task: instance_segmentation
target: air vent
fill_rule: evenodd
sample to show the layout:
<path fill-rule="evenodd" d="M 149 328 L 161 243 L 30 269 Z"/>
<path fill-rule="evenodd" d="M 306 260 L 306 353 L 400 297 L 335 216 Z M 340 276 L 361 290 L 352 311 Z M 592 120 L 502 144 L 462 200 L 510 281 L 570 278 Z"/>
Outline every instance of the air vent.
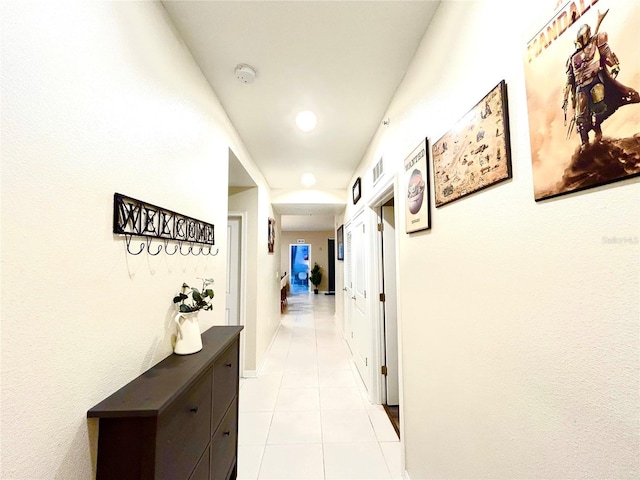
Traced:
<path fill-rule="evenodd" d="M 383 173 L 383 158 L 381 157 L 379 161 L 376 164 L 373 169 L 373 184 L 375 185 L 378 180 L 382 177 Z"/>

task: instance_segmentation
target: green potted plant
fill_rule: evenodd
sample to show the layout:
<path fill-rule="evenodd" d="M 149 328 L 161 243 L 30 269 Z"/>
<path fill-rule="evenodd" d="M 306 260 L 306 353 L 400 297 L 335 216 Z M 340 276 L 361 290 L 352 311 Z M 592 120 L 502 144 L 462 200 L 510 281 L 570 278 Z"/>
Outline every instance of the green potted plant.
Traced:
<path fill-rule="evenodd" d="M 314 294 L 318 294 L 318 287 L 321 282 L 322 278 L 322 276 L 321 267 L 316 263 L 318 262 L 314 262 L 314 265 L 310 272 L 310 276 L 309 278 L 311 282 L 314 286 Z"/>
<path fill-rule="evenodd" d="M 173 298 L 173 304 L 179 304 L 179 312 L 185 313 L 194 312 L 201 310 L 211 310 L 212 308 L 211 302 L 214 296 L 213 290 L 207 287 L 214 283 L 213 279 L 208 278 L 203 280 L 202 290 L 191 287 L 187 284 L 183 283 L 181 292 Z"/>
<path fill-rule="evenodd" d="M 203 348 L 197 315 L 200 310 L 211 310 L 214 293 L 211 288 L 206 288 L 213 284 L 213 279 L 202 279 L 203 283 L 200 290 L 183 283 L 181 291 L 173 299 L 173 303 L 177 305 L 178 311 L 175 317 L 175 321 L 177 329 L 174 347 L 174 353 L 181 355 L 186 355 L 198 352 Z"/>

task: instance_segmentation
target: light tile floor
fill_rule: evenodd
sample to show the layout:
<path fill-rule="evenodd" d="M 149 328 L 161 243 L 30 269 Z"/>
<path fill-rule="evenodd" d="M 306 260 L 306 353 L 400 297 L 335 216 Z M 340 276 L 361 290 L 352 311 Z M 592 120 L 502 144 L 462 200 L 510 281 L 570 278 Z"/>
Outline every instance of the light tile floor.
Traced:
<path fill-rule="evenodd" d="M 241 379 L 239 398 L 239 431 L 238 480 L 289 479 L 329 479 L 346 480 L 401 479 L 400 464 L 400 442 L 382 406 L 369 403 L 362 381 L 350 360 L 349 351 L 336 326 L 334 314 L 335 296 L 304 294 L 289 296 L 289 306 L 282 318 L 280 328 L 267 355 L 259 378 Z"/>

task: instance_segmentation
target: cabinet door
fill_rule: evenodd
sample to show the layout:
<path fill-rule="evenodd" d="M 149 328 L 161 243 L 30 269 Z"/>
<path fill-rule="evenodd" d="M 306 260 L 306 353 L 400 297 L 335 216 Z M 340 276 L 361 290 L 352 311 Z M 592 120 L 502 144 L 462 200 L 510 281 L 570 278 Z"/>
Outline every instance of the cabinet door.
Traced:
<path fill-rule="evenodd" d="M 158 418 L 158 442 L 156 454 L 156 462 L 157 468 L 156 479 L 176 480 L 188 478 L 205 450 L 210 438 L 211 404 L 212 394 L 211 369 L 206 374 L 165 412 Z"/>
<path fill-rule="evenodd" d="M 214 432 L 233 399 L 236 395 L 238 390 L 238 376 L 239 372 L 238 365 L 238 341 L 236 340 L 230 347 L 225 350 L 215 362 L 213 368 L 213 402 L 212 425 L 211 431 Z"/>
<path fill-rule="evenodd" d="M 211 480 L 226 480 L 228 474 L 236 460 L 237 452 L 237 428 L 238 420 L 237 413 L 238 407 L 236 398 L 233 402 L 220 424 L 211 441 Z"/>

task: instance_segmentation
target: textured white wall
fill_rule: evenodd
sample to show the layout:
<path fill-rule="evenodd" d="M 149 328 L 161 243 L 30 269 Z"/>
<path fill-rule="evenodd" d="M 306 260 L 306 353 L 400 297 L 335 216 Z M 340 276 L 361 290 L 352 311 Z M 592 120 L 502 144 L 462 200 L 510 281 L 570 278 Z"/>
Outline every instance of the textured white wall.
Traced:
<path fill-rule="evenodd" d="M 214 310 L 200 314 L 201 329 L 224 321 L 228 147 L 232 147 L 250 172 L 257 172 L 220 105 L 172 27 L 161 5 L 154 2 L 1 2 L 0 16 L 2 23 L 2 258 L 2 460 L 1 479 L 92 479 L 96 457 L 97 421 L 85 419 L 87 410 L 170 353 L 174 308 L 171 300 L 183 281 L 197 282 L 197 277 L 210 276 L 216 278 Z M 126 255 L 123 239 L 112 235 L 113 192 L 118 192 L 216 224 L 217 257 Z"/>
<path fill-rule="evenodd" d="M 639 478 L 640 359 L 639 338 L 640 306 L 640 186 L 637 178 L 544 202 L 534 203 L 522 55 L 534 19 L 551 10 L 555 2 L 516 2 L 512 1 L 443 2 L 387 112 L 389 128 L 381 127 L 354 178 L 361 175 L 366 198 L 375 195 L 370 180 L 370 170 L 383 153 L 386 167 L 400 172 L 404 158 L 427 135 L 433 143 L 503 78 L 507 82 L 511 133 L 513 179 L 435 211 L 432 205 L 432 230 L 408 236 L 399 228 L 399 283 L 404 384 L 402 418 L 407 471 L 411 479 L 444 478 Z M 605 237 L 630 238 L 633 242 L 613 244 L 603 241 Z M 396 190 L 396 211 L 403 212 L 404 195 Z"/>

